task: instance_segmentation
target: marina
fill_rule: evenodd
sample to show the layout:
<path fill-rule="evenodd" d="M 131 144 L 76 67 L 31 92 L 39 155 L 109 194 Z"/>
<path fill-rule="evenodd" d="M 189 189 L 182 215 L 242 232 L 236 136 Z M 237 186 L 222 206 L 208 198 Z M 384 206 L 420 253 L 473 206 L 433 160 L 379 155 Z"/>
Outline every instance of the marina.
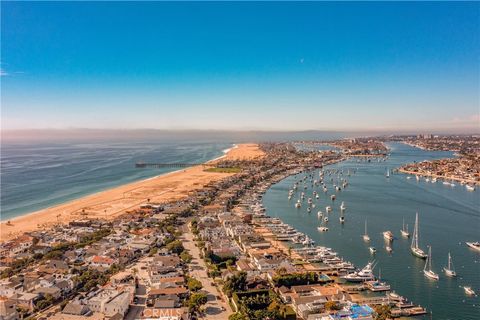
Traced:
<path fill-rule="evenodd" d="M 316 188 L 301 189 L 307 194 L 317 190 L 321 197 L 313 203 L 331 206 L 329 213 L 322 213 L 329 219 L 327 232 L 318 232 L 319 216 L 310 215 L 303 209 L 297 210 L 290 205 L 286 195 L 295 181 L 305 174 L 289 177 L 272 186 L 263 197 L 266 213 L 281 220 L 314 240 L 317 245 L 333 249 L 356 266 L 363 266 L 374 259 L 382 269 L 382 279 L 397 293 L 426 308 L 433 311 L 433 318 L 448 318 L 475 319 L 480 309 L 477 296 L 466 294 L 465 285 L 473 290 L 480 287 L 479 264 L 480 257 L 474 243 L 478 240 L 478 229 L 480 222 L 478 190 L 469 193 L 465 188 L 453 188 L 442 183 L 426 183 L 424 179 L 405 179 L 406 175 L 396 172 L 385 178 L 386 167 L 397 168 L 404 163 L 453 156 L 451 152 L 421 150 L 401 143 L 388 143 L 392 154 L 384 161 L 365 161 L 356 157 L 324 168 L 324 185 L 319 184 Z M 429 245 L 433 246 L 435 255 L 433 269 L 440 276 L 437 282 L 424 277 L 423 271 L 426 260 L 417 258 L 412 254 L 411 243 L 418 238 L 418 248 L 427 251 Z M 455 260 L 457 277 L 452 277 L 440 272 L 447 261 L 440 263 L 440 257 L 447 257 L 449 251 Z M 339 192 L 332 186 L 342 170 L 344 176 L 349 169 L 348 188 Z M 375 249 L 375 256 L 369 252 L 369 247 L 378 248 L 387 245 L 382 233 L 389 228 L 396 239 L 388 245 L 393 251 Z M 338 205 L 332 207 L 331 194 L 348 205 L 345 223 L 338 222 L 341 212 Z M 414 225 L 418 210 L 418 235 L 407 233 L 407 225 Z M 314 170 L 312 177 L 318 177 L 320 170 Z M 447 306 L 443 302 L 447 299 L 452 302 Z M 291 201 L 296 201 L 294 195 Z"/>

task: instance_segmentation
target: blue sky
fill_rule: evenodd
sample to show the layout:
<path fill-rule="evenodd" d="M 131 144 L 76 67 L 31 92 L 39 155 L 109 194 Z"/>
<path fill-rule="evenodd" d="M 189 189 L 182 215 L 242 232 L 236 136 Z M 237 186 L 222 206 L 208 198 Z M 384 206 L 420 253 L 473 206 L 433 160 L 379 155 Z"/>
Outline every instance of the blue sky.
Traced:
<path fill-rule="evenodd" d="M 1 42 L 2 128 L 7 129 L 36 128 L 111 128 L 304 130 L 309 129 L 340 130 L 408 130 L 479 131 L 479 109 L 480 3 L 376 3 L 163 3 L 155 2 L 134 3 L 80 2 L 46 3 L 1 2 Z"/>

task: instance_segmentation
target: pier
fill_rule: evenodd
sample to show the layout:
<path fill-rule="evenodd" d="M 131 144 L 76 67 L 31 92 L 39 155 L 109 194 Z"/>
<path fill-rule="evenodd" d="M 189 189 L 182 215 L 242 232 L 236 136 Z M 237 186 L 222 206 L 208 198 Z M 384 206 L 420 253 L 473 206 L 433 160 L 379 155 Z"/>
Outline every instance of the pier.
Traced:
<path fill-rule="evenodd" d="M 216 165 L 215 164 L 203 163 L 152 163 L 139 162 L 135 163 L 135 168 L 184 168 L 202 165 L 204 167 L 216 167 Z"/>

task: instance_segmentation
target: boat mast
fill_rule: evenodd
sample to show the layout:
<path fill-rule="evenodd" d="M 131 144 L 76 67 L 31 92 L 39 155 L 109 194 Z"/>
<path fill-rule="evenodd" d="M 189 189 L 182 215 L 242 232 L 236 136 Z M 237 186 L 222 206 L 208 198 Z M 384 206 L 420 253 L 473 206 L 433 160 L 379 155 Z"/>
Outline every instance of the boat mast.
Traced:
<path fill-rule="evenodd" d="M 418 248 L 418 213 L 417 211 L 416 215 L 414 231 L 411 247 L 414 248 Z"/>

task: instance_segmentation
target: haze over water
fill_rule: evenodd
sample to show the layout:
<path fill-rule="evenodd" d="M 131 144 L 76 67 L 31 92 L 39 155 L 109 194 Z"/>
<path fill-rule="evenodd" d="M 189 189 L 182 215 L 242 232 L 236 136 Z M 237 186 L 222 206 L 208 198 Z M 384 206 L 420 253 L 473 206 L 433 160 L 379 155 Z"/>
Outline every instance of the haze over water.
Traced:
<path fill-rule="evenodd" d="M 320 187 L 316 189 L 321 196 L 311 214 L 307 213 L 305 204 L 301 209 L 294 208 L 294 204 L 299 195 L 288 200 L 288 192 L 296 181 L 303 175 L 289 177 L 271 187 L 263 198 L 268 215 L 279 218 L 288 224 L 312 237 L 318 245 L 330 247 L 358 267 L 362 267 L 370 260 L 375 259 L 378 263 L 376 274 L 381 270 L 382 279 L 390 283 L 396 292 L 433 311 L 433 319 L 478 319 L 480 312 L 480 297 L 467 297 L 460 286 L 470 286 L 478 292 L 480 288 L 480 255 L 467 247 L 464 241 L 478 241 L 480 236 L 480 191 L 470 192 L 458 183 L 453 188 L 440 182 L 434 183 L 416 180 L 413 176 L 408 181 L 405 174 L 393 174 L 388 180 L 385 176 L 386 168 L 394 169 L 405 163 L 454 156 L 451 152 L 426 151 L 398 143 L 389 144 L 391 156 L 386 162 L 358 163 L 354 160 L 345 161 L 328 167 L 341 169 L 358 168 L 357 173 L 347 178 L 350 186 L 336 194 L 337 198 L 333 204 L 329 197 L 333 190 L 332 183 L 328 182 L 329 195 L 325 196 Z M 432 245 L 433 268 L 440 276 L 440 280 L 435 282 L 425 278 L 422 272 L 425 261 L 414 257 L 410 252 L 410 239 L 401 238 L 402 218 L 409 224 L 409 231 L 413 231 L 415 214 L 418 210 L 420 221 L 420 246 L 427 251 L 427 245 Z M 328 223 L 329 231 L 324 233 L 316 231 L 320 221 L 317 217 L 317 210 L 325 211 L 325 207 L 331 205 L 333 209 Z M 458 279 L 447 278 L 442 271 L 447 262 L 447 252 L 451 252 L 454 265 L 458 274 Z M 395 235 L 392 255 L 386 252 L 382 231 L 391 230 Z M 343 200 L 347 206 L 345 225 L 339 223 L 339 206 Z M 370 244 L 362 241 L 365 219 L 368 219 L 368 233 L 371 238 Z M 376 257 L 371 257 L 368 246 L 375 246 L 377 250 Z M 305 197 L 311 196 L 313 190 L 310 184 Z M 329 181 L 332 176 L 336 182 L 336 175 L 326 175 L 324 181 Z M 314 176 L 318 179 L 318 169 Z"/>
<path fill-rule="evenodd" d="M 1 220 L 7 220 L 17 216 L 71 200 L 117 186 L 174 171 L 179 168 L 141 169 L 134 168 L 135 162 L 140 161 L 159 163 L 201 163 L 223 155 L 223 151 L 233 145 L 227 142 L 201 142 L 197 141 L 183 142 L 171 142 L 106 142 L 46 143 L 12 144 L 2 145 L 1 168 Z"/>

